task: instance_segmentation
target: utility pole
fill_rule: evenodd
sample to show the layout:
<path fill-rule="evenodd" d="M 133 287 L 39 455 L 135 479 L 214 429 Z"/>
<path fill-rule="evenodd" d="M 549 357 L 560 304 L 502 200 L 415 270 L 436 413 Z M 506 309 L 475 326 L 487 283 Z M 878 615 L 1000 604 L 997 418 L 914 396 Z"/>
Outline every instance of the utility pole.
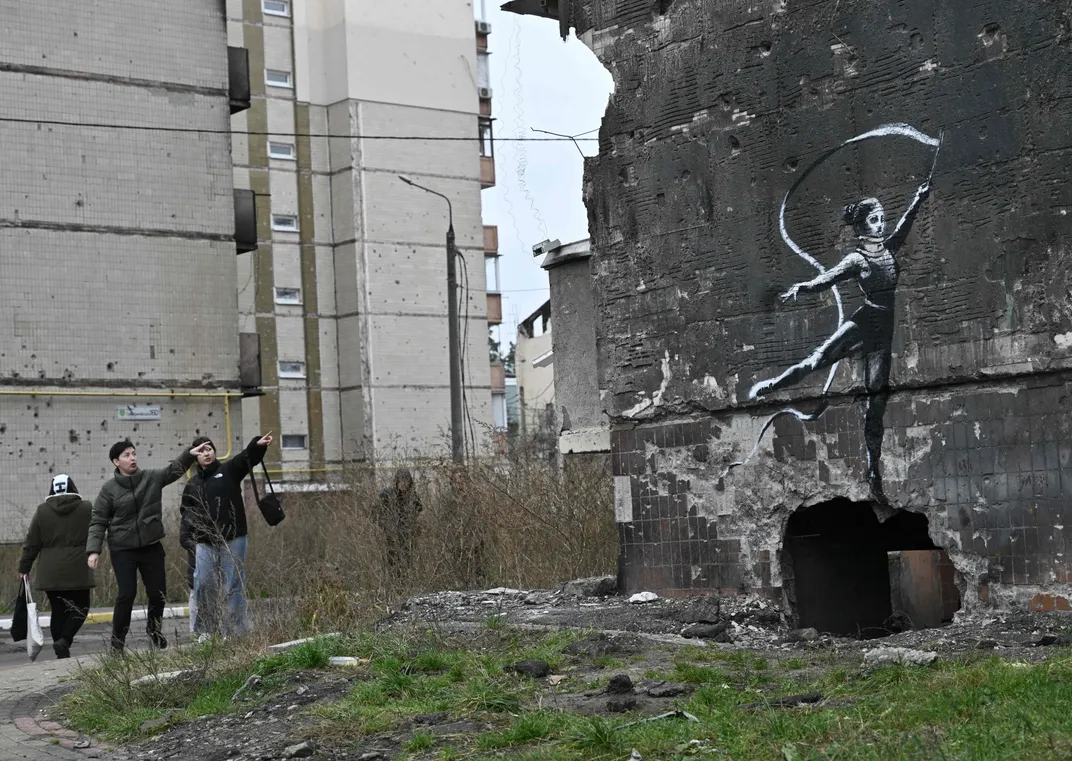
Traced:
<path fill-rule="evenodd" d="M 460 333 L 458 323 L 458 313 L 455 232 L 453 226 L 452 204 L 448 196 L 418 184 L 405 176 L 399 174 L 399 179 L 409 185 L 444 199 L 447 203 L 449 224 L 446 235 L 447 291 L 448 325 L 448 346 L 451 408 L 451 437 L 452 459 L 459 464 L 465 460 L 462 396 Z"/>

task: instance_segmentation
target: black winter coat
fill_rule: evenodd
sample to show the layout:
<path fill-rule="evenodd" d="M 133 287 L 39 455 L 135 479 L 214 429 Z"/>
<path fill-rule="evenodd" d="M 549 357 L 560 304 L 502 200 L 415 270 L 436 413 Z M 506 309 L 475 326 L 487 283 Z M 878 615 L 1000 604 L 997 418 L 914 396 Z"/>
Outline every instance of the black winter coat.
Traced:
<path fill-rule="evenodd" d="M 247 523 L 241 486 L 243 480 L 262 460 L 268 448 L 256 445 L 259 437 L 253 439 L 244 451 L 225 462 L 216 461 L 206 469 L 199 465 L 184 489 L 180 509 L 180 535 L 182 531 L 182 522 L 189 521 L 190 537 L 194 543 L 218 545 L 248 534 Z"/>

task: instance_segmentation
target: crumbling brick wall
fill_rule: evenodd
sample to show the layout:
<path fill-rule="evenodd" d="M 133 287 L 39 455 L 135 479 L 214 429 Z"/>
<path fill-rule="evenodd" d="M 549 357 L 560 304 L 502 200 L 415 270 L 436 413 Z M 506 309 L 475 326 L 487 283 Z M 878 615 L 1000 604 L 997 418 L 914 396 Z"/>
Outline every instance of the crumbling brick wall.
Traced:
<path fill-rule="evenodd" d="M 1072 470 L 1072 277 L 1069 273 L 1072 188 L 1069 184 L 1072 17 L 1067 4 L 1001 0 L 851 0 L 806 4 L 775 0 L 760 5 L 713 0 L 572 0 L 568 19 L 615 77 L 616 88 L 601 129 L 599 155 L 587 163 L 585 187 L 593 245 L 593 275 L 601 318 L 598 340 L 602 387 L 616 428 L 612 443 L 624 586 L 672 593 L 760 590 L 779 598 L 789 572 L 780 555 L 787 517 L 802 507 L 842 497 L 869 505 L 884 519 L 901 508 L 926 514 L 932 541 L 947 549 L 957 567 L 965 605 L 1068 598 L 1072 589 Z M 857 253 L 836 291 L 827 284 L 782 302 L 791 285 L 813 281 Z M 809 357 L 813 364 L 775 389 L 760 387 Z M 871 197 L 881 200 L 886 227 L 867 227 L 874 218 Z M 828 345 L 839 330 L 850 345 Z"/>

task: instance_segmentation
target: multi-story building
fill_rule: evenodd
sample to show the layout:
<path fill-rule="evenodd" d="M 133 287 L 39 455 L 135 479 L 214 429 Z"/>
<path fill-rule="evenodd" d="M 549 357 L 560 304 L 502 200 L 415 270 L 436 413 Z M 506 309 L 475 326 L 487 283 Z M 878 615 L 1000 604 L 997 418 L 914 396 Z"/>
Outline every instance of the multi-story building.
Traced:
<path fill-rule="evenodd" d="M 259 356 L 261 396 L 245 400 L 246 435 L 273 429 L 282 448 L 269 452 L 268 463 L 291 481 L 313 480 L 351 460 L 411 458 L 448 453 L 450 417 L 446 261 L 447 202 L 401 181 L 400 176 L 449 198 L 459 254 L 459 296 L 465 396 L 472 431 L 479 438 L 492 420 L 492 388 L 487 349 L 488 321 L 502 320 L 498 294 L 486 292 L 484 258 L 497 256 L 496 230 L 481 225 L 481 189 L 495 184 L 491 137 L 491 91 L 487 79 L 487 24 L 474 20 L 471 4 L 462 0 L 321 0 L 228 0 L 229 43 L 249 50 L 252 108 L 232 119 L 235 186 L 254 191 L 258 215 L 258 250 L 239 265 L 238 298 L 244 345 L 248 357 Z"/>
<path fill-rule="evenodd" d="M 231 89 L 225 17 L 216 0 L 191 0 L 180 5 L 124 2 L 98 4 L 0 0 L 0 279 L 6 295 L 0 309 L 0 448 L 5 462 L 0 472 L 0 545 L 20 542 L 33 510 L 47 494 L 52 474 L 67 473 L 90 499 L 114 470 L 106 455 L 112 442 L 131 437 L 144 464 L 161 466 L 200 433 L 213 437 L 222 452 L 236 444 L 241 422 L 236 303 L 235 209 L 228 133 L 231 107 L 242 108 L 243 93 Z M 181 489 L 164 492 L 173 507 Z"/>

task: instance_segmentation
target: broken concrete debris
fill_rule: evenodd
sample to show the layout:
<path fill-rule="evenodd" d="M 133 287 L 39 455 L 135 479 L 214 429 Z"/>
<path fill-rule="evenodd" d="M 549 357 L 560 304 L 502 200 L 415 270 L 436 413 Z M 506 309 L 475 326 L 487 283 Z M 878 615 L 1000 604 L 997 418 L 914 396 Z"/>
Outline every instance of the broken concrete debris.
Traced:
<path fill-rule="evenodd" d="M 935 662 L 938 657 L 938 653 L 898 647 L 880 647 L 865 651 L 864 657 L 865 666 L 872 667 L 897 664 L 902 665 L 927 666 Z"/>
<path fill-rule="evenodd" d="M 504 671 L 511 672 L 535 678 L 542 678 L 550 675 L 550 666 L 546 661 L 535 659 L 523 660 L 503 667 Z"/>
<path fill-rule="evenodd" d="M 617 576 L 604 576 L 576 579 L 565 583 L 562 588 L 562 594 L 571 597 L 607 597 L 617 593 Z"/>
<path fill-rule="evenodd" d="M 200 677 L 200 671 L 193 669 L 182 670 L 150 674 L 131 681 L 131 686 L 139 686 L 154 683 L 165 683 L 183 680 L 195 679 Z"/>
<path fill-rule="evenodd" d="M 319 639 L 334 638 L 342 635 L 337 632 L 290 641 L 282 643 L 271 645 L 267 648 L 269 651 L 280 652 L 292 649 L 298 646 L 316 641 Z"/>
<path fill-rule="evenodd" d="M 687 607 L 676 615 L 676 619 L 683 624 L 715 624 L 723 620 L 719 598 L 713 595 L 706 595 L 689 603 Z"/>
<path fill-rule="evenodd" d="M 647 591 L 634 593 L 629 599 L 630 604 L 642 604 L 652 602 L 659 599 L 659 595 L 653 592 Z"/>
<path fill-rule="evenodd" d="M 673 683 L 662 682 L 648 687 L 645 692 L 649 697 L 658 698 L 670 698 L 677 697 L 686 693 L 687 689 L 684 685 Z"/>
<path fill-rule="evenodd" d="M 315 752 L 315 748 L 313 744 L 309 742 L 304 742 L 287 747 L 284 751 L 284 758 L 288 759 L 305 758 L 311 757 Z"/>
<path fill-rule="evenodd" d="M 686 638 L 691 638 L 724 642 L 730 642 L 731 640 L 727 632 L 730 622 L 723 621 L 723 622 L 715 624 L 696 623 L 689 626 L 682 630 L 681 635 Z"/>

